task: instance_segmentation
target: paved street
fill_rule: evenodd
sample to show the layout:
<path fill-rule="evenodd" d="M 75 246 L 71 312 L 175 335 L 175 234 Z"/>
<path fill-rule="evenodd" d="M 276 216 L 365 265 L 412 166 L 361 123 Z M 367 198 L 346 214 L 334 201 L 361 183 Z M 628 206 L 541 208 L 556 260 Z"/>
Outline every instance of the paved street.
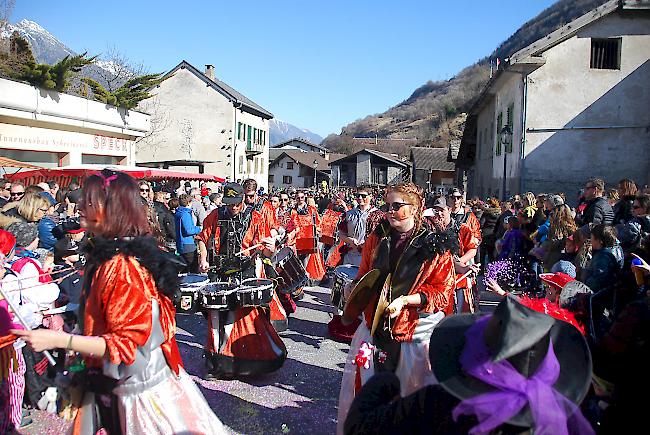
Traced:
<path fill-rule="evenodd" d="M 187 370 L 198 384 L 215 413 L 234 433 L 249 434 L 333 434 L 336 426 L 336 409 L 343 364 L 349 346 L 327 339 L 327 326 L 332 308 L 329 304 L 329 289 L 318 287 L 306 288 L 304 299 L 297 302 L 299 309 L 289 320 L 289 330 L 280 333 L 288 349 L 288 357 L 283 367 L 275 373 L 254 379 L 208 382 L 203 380 L 204 368 L 202 350 L 206 329 L 204 318 L 200 315 L 177 315 L 178 327 L 177 340 Z M 20 432 L 27 434 L 64 433 L 67 423 L 41 412 L 33 412 L 35 423 Z"/>

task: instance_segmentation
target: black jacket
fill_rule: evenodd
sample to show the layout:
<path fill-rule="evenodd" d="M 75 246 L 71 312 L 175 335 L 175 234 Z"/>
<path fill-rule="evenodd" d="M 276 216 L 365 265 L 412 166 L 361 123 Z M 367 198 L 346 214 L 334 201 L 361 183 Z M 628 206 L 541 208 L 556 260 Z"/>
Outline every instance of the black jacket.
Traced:
<path fill-rule="evenodd" d="M 634 216 L 632 212 L 633 205 L 634 201 L 634 195 L 627 195 L 622 198 L 615 204 L 613 208 L 614 216 L 614 225 L 620 224 L 624 224 L 630 221 Z"/>
<path fill-rule="evenodd" d="M 588 201 L 587 206 L 584 211 L 582 217 L 581 224 L 584 225 L 592 223 L 595 225 L 599 224 L 612 225 L 614 218 L 614 213 L 612 208 L 605 197 L 599 197 Z"/>
<path fill-rule="evenodd" d="M 485 243 L 492 245 L 496 241 L 495 233 L 497 225 L 498 220 L 501 212 L 499 208 L 486 208 L 483 213 L 480 220 L 480 225 L 483 241 Z"/>
<path fill-rule="evenodd" d="M 168 208 L 164 204 L 160 202 L 154 201 L 153 204 L 155 211 L 157 215 L 161 231 L 164 237 L 167 242 L 175 242 L 175 220 L 174 216 Z"/>

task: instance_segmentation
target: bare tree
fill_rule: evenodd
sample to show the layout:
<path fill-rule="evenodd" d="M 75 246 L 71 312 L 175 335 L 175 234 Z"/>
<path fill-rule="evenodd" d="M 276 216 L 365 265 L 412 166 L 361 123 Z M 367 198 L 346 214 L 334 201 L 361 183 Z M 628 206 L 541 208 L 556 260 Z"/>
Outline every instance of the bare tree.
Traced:
<path fill-rule="evenodd" d="M 0 0 L 0 31 L 3 31 L 6 27 L 12 14 L 15 3 L 15 0 Z"/>
<path fill-rule="evenodd" d="M 168 106 L 161 104 L 157 96 L 151 98 L 143 101 L 138 106 L 137 110 L 141 111 L 150 115 L 151 130 L 143 136 L 134 141 L 138 150 L 151 152 L 151 155 L 154 159 L 156 154 L 167 146 L 166 136 L 161 133 L 171 125 L 171 111 Z"/>
<path fill-rule="evenodd" d="M 127 58 L 127 56 L 120 52 L 115 45 L 108 45 L 106 51 L 100 55 L 97 62 L 96 60 L 98 80 L 109 92 L 113 92 L 121 86 L 128 80 L 134 77 L 143 75 L 149 73 L 143 63 L 135 62 Z"/>
<path fill-rule="evenodd" d="M 180 149 L 186 153 L 187 151 L 188 159 L 192 159 L 192 153 L 194 141 L 194 137 L 193 124 L 190 119 L 185 119 L 178 121 L 183 141 L 180 146 Z"/>

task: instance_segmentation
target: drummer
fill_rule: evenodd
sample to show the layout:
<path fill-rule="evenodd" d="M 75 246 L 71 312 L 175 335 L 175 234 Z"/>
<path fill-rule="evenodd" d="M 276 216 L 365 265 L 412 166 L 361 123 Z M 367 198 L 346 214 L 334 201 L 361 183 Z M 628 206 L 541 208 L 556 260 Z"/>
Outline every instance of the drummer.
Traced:
<path fill-rule="evenodd" d="M 271 316 L 265 312 L 266 308 L 258 307 L 243 307 L 232 311 L 220 312 L 213 310 L 208 311 L 208 334 L 205 351 L 208 370 L 207 379 L 231 378 L 244 374 L 248 375 L 268 373 L 277 370 L 283 363 L 286 358 L 286 348 L 270 322 L 276 312 L 286 320 L 286 315 L 275 296 L 270 305 Z M 250 215 L 245 215 L 244 189 L 240 184 L 228 183 L 224 187 L 223 206 L 212 211 L 205 219 L 203 229 L 197 237 L 199 256 L 199 267 L 202 272 L 207 272 L 216 265 L 209 265 L 207 247 L 213 239 L 216 254 L 227 254 L 221 252 L 226 237 L 220 233 L 219 220 L 233 220 L 235 228 L 236 246 L 241 248 L 245 234 L 249 231 Z M 275 241 L 272 236 L 259 239 L 263 246 L 253 253 L 269 258 L 275 250 Z M 240 275 L 247 278 L 257 276 L 252 262 Z M 247 344 L 242 347 L 238 342 Z M 219 276 L 221 271 L 216 271 Z"/>
<path fill-rule="evenodd" d="M 317 208 L 307 203 L 307 195 L 305 191 L 298 191 L 296 194 L 296 206 L 292 213 L 292 218 L 294 225 L 298 231 L 297 237 L 300 237 L 301 227 L 305 230 L 309 227 L 315 226 L 315 234 L 311 234 L 314 238 L 319 238 L 321 221 Z M 317 252 L 305 255 L 299 255 L 311 280 L 316 281 L 322 279 L 325 272 L 325 267 L 322 254 L 317 247 Z M 308 216 L 308 219 L 299 219 L 298 216 Z M 317 239 L 314 243 L 318 244 Z"/>
<path fill-rule="evenodd" d="M 453 237 L 435 237 L 423 222 L 423 199 L 421 189 L 412 183 L 403 183 L 388 188 L 386 198 L 389 208 L 386 219 L 381 220 L 370 236 L 365 240 L 359 272 L 357 277 L 361 277 L 372 269 L 379 269 L 379 277 L 370 284 L 369 291 L 361 292 L 354 291 L 347 303 L 343 321 L 351 321 L 350 317 L 362 311 L 364 319 L 355 332 L 345 366 L 339 399 L 338 432 L 341 433 L 350 405 L 361 384 L 365 383 L 375 372 L 393 371 L 401 381 L 401 395 L 405 396 L 424 386 L 435 382 L 429 364 L 429 338 L 433 329 L 442 318 L 453 312 L 454 272 L 450 241 L 454 241 Z M 381 288 L 388 288 L 385 310 L 377 309 Z M 363 364 L 358 365 L 369 346 L 375 346 L 374 350 Z M 376 321 L 376 331 L 371 335 L 372 326 Z"/>
<path fill-rule="evenodd" d="M 346 212 L 344 218 L 339 225 L 338 230 L 339 239 L 345 244 L 343 251 L 344 253 L 343 264 L 348 264 L 359 267 L 361 260 L 361 254 L 366 237 L 366 224 L 368 217 L 373 211 L 377 210 L 373 204 L 372 190 L 367 186 L 363 186 L 357 189 L 356 196 L 358 205 L 354 208 Z"/>

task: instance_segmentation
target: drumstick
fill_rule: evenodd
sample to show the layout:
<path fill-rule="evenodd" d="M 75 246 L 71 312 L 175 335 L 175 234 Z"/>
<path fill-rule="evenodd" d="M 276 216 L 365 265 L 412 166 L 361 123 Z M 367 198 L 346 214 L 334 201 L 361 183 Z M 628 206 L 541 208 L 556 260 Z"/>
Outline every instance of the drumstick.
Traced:
<path fill-rule="evenodd" d="M 455 284 L 461 283 L 460 282 L 471 274 L 475 272 L 471 271 L 473 270 L 469 270 L 463 275 L 455 281 Z"/>
<path fill-rule="evenodd" d="M 6 298 L 8 297 L 0 285 L 0 295 L 6 300 L 8 305 L 21 325 L 28 331 L 33 330 L 22 317 L 16 308 L 11 300 L 12 299 Z M 54 366 L 56 365 L 56 362 L 50 353 L 46 349 L 41 353 L 43 353 L 51 365 Z"/>
<path fill-rule="evenodd" d="M 234 254 L 234 256 L 237 256 L 247 252 L 258 248 L 263 246 L 264 245 L 263 243 L 259 243 L 246 249 L 244 249 Z"/>

